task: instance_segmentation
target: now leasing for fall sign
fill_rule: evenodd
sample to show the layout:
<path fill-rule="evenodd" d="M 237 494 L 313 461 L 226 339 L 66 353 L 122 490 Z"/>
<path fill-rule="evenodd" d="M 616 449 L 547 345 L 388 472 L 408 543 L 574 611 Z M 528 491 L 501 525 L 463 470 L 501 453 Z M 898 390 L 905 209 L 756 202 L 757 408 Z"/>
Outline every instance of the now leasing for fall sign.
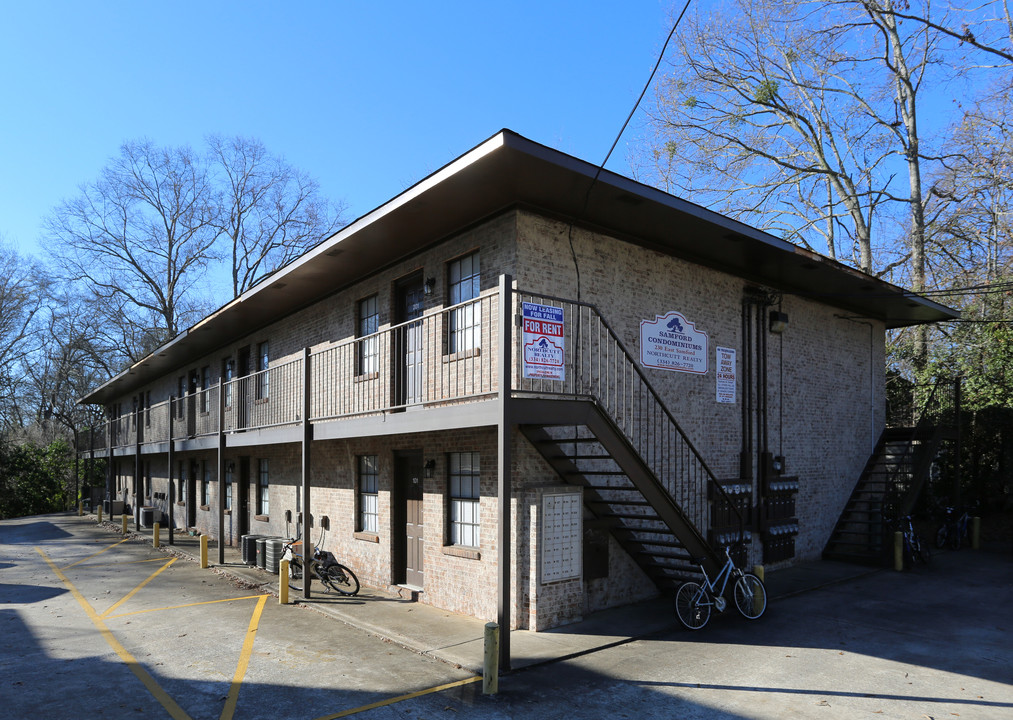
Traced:
<path fill-rule="evenodd" d="M 562 308 L 524 302 L 522 306 L 523 320 L 523 344 L 524 354 L 523 377 L 529 379 L 565 380 L 564 353 L 564 318 Z"/>
<path fill-rule="evenodd" d="M 656 316 L 654 321 L 641 320 L 640 360 L 643 366 L 662 370 L 706 374 L 708 370 L 708 333 L 697 330 L 694 323 L 690 322 L 681 314 L 674 310 L 662 316 Z"/>

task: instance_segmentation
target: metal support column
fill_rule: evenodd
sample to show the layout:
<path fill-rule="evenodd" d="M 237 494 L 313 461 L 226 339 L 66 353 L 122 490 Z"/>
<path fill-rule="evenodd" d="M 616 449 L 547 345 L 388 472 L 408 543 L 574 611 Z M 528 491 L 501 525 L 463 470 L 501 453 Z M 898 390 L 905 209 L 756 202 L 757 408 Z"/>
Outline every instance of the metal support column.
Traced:
<path fill-rule="evenodd" d="M 511 435 L 512 429 L 511 406 L 512 382 L 512 329 L 513 325 L 512 276 L 501 274 L 499 293 L 500 313 L 499 324 L 500 328 L 498 354 L 498 383 L 500 407 L 498 426 L 498 500 L 499 516 L 497 540 L 498 555 L 497 598 L 497 613 L 500 630 L 500 669 L 506 671 L 510 670 L 511 588 L 511 563 L 512 555 L 510 543 L 512 522 L 511 503 Z"/>
<path fill-rule="evenodd" d="M 143 492 L 143 487 L 141 481 L 142 466 L 141 457 L 141 449 L 143 410 L 143 399 L 137 401 L 134 418 L 135 424 L 135 457 L 133 485 L 134 523 L 135 530 L 140 529 L 141 503 L 139 499 Z"/>
<path fill-rule="evenodd" d="M 312 538 L 310 493 L 312 426 L 309 421 L 310 399 L 311 390 L 310 383 L 310 348 L 304 348 L 302 357 L 303 375 L 302 423 L 301 459 L 303 551 L 303 597 L 308 600 L 311 596 L 311 575 L 309 571 L 312 555 Z"/>
<path fill-rule="evenodd" d="M 224 378 L 221 378 L 218 385 L 218 433 L 217 454 L 218 466 L 217 470 L 218 492 L 218 564 L 223 565 L 225 561 L 225 449 L 224 415 L 225 405 Z"/>
<path fill-rule="evenodd" d="M 168 523 L 168 539 L 169 545 L 174 545 L 174 509 L 176 501 L 176 494 L 174 488 L 174 441 L 172 429 L 173 423 L 173 415 L 176 402 L 176 398 L 172 395 L 170 395 L 168 406 L 168 426 L 167 472 L 168 484 L 167 491 Z"/>

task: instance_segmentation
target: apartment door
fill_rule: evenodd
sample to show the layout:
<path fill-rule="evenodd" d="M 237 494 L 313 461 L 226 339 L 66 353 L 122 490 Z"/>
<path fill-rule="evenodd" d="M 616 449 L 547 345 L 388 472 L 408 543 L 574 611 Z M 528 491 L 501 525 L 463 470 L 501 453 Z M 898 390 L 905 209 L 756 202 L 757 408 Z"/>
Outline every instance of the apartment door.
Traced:
<path fill-rule="evenodd" d="M 248 378 L 236 384 L 236 390 L 234 394 L 234 401 L 236 405 L 236 416 L 235 425 L 236 429 L 244 429 L 248 426 L 249 403 L 251 388 L 251 382 Z M 247 378 L 251 371 L 251 351 L 250 346 L 245 346 L 239 350 L 237 355 L 238 361 L 237 374 L 239 378 Z"/>
<path fill-rule="evenodd" d="M 408 406 L 421 404 L 423 397 L 423 328 L 422 323 L 424 290 L 422 273 L 417 273 L 398 281 L 395 287 L 395 322 L 398 326 L 394 338 L 394 352 L 391 362 L 395 363 L 393 405 L 398 406 Z"/>
<path fill-rule="evenodd" d="M 241 537 L 250 533 L 249 495 L 250 479 L 250 456 L 240 456 L 239 461 L 238 483 L 236 490 L 236 501 L 237 507 L 235 511 L 238 513 L 238 535 Z"/>
<path fill-rule="evenodd" d="M 196 461 L 191 461 L 186 480 L 186 527 L 191 528 L 197 526 L 196 512 L 200 499 L 197 494 L 197 478 L 200 469 Z"/>
<path fill-rule="evenodd" d="M 395 581 L 414 587 L 422 588 L 424 579 L 423 467 L 422 451 L 408 451 L 394 455 L 394 477 L 396 491 L 393 536 L 399 540 L 395 543 L 393 555 Z"/>

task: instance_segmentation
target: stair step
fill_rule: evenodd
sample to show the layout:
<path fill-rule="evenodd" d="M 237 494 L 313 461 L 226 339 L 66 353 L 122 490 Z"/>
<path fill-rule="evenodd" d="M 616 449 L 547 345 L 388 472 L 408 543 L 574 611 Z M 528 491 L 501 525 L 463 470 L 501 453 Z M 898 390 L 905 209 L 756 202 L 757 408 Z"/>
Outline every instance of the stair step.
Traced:
<path fill-rule="evenodd" d="M 587 504 L 614 506 L 629 507 L 651 507 L 651 504 L 645 500 L 627 500 L 623 501 L 615 500 L 593 499 L 586 499 Z M 607 515 L 610 517 L 616 517 L 616 515 Z M 637 516 L 641 518 L 645 516 Z"/>

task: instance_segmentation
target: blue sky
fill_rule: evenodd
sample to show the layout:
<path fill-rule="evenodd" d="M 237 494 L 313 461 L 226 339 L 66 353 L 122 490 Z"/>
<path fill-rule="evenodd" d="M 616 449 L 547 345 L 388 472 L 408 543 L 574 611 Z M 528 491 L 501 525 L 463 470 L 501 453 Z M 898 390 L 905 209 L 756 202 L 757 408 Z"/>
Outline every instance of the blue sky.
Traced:
<path fill-rule="evenodd" d="M 346 221 L 362 215 L 504 127 L 593 163 L 601 162 L 648 77 L 670 28 L 670 0 L 462 2 L 255 1 L 91 2 L 34 1 L 4 4 L 0 39 L 0 236 L 24 252 L 37 252 L 42 219 L 62 200 L 76 195 L 79 184 L 94 179 L 124 141 L 145 138 L 159 144 L 200 146 L 208 133 L 251 136 L 319 180 L 326 196 L 347 203 Z M 630 128 L 607 167 L 627 175 L 628 143 L 635 142 L 635 128 Z"/>

